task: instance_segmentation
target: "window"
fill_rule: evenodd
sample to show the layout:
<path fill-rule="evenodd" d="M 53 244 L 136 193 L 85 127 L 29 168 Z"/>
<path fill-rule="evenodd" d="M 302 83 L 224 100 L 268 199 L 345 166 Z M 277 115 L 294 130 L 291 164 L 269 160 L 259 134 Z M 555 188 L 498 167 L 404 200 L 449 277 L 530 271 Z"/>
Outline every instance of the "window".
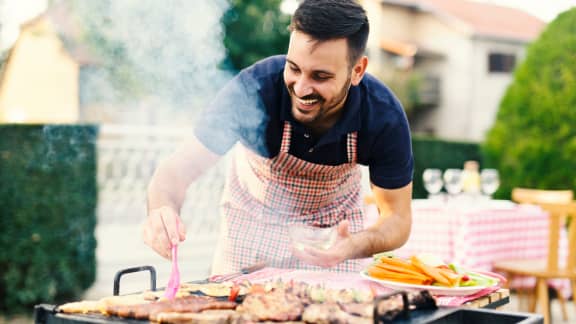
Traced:
<path fill-rule="evenodd" d="M 489 72 L 493 73 L 494 72 L 512 72 L 515 66 L 516 58 L 514 54 L 494 53 L 489 53 Z"/>

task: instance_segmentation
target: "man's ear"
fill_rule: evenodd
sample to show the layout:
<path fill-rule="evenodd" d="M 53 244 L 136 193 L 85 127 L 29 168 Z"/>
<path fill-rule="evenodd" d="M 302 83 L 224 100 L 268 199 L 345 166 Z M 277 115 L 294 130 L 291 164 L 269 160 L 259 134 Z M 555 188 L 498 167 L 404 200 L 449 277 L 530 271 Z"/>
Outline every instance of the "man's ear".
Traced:
<path fill-rule="evenodd" d="M 351 84 L 354 86 L 358 85 L 362 79 L 366 71 L 368 60 L 367 56 L 362 56 L 357 62 L 354 66 L 352 70 L 351 80 Z"/>

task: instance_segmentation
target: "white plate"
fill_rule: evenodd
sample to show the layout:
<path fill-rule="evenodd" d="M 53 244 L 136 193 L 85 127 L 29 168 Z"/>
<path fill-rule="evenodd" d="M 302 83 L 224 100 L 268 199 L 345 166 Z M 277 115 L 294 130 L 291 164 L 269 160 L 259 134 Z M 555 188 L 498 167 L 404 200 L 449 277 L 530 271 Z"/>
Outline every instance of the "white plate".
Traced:
<path fill-rule="evenodd" d="M 404 283 L 393 281 L 384 280 L 371 277 L 364 270 L 360 274 L 364 278 L 378 283 L 388 288 L 396 290 L 406 290 L 415 291 L 428 290 L 431 294 L 435 295 L 450 296 L 464 296 L 471 295 L 480 291 L 488 287 L 485 286 L 457 287 L 452 288 L 448 287 L 444 287 L 428 285 L 421 285 Z"/>

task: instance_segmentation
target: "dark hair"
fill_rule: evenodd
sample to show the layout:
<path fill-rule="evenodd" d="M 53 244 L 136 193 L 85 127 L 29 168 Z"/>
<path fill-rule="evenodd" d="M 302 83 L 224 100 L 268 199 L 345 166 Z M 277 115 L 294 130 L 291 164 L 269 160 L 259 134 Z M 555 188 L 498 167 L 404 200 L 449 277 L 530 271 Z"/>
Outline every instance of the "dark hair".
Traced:
<path fill-rule="evenodd" d="M 348 45 L 348 58 L 351 67 L 362 56 L 365 50 L 369 31 L 369 25 L 365 10 L 355 0 L 305 0 L 300 5 L 295 12 L 289 27 L 290 31 L 300 31 L 311 36 L 318 41 L 323 41 L 341 38 L 346 38 Z"/>

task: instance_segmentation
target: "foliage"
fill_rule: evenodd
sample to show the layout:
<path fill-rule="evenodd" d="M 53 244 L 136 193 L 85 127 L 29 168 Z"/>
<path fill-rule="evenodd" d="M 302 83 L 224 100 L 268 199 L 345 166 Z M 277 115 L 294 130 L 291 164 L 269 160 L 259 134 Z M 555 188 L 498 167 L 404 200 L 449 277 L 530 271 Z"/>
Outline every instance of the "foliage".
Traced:
<path fill-rule="evenodd" d="M 468 160 L 475 160 L 481 163 L 483 159 L 481 154 L 480 145 L 476 143 L 450 141 L 421 137 L 413 137 L 412 141 L 413 151 L 415 162 L 414 168 L 413 195 L 414 198 L 426 198 L 428 194 L 423 186 L 422 175 L 425 168 L 437 168 L 443 170 L 450 168 L 463 168 L 464 162 Z"/>
<path fill-rule="evenodd" d="M 95 280 L 95 254 L 96 242 L 94 234 L 96 219 L 96 149 L 95 145 L 96 127 L 86 126 L 0 125 L 0 217 L 0 295 L 0 312 L 9 313 L 30 312 L 33 305 L 43 302 L 55 303 L 78 298 Z"/>
<path fill-rule="evenodd" d="M 412 71 L 396 71 L 388 78 L 384 79 L 384 83 L 392 90 L 402 104 L 402 105 L 410 121 L 411 120 L 417 109 L 422 107 L 419 90 L 422 85 L 422 76 L 416 72 Z"/>
<path fill-rule="evenodd" d="M 283 0 L 229 0 L 232 6 L 225 14 L 222 19 L 225 29 L 225 34 L 224 43 L 228 53 L 228 62 L 224 63 L 231 65 L 231 68 L 238 70 L 248 66 L 261 59 L 268 56 L 278 54 L 283 54 L 287 51 L 289 36 L 289 32 L 287 28 L 290 21 L 290 17 L 280 11 L 280 4 Z"/>
<path fill-rule="evenodd" d="M 487 164 L 500 170 L 502 181 L 501 196 L 508 197 L 513 187 L 524 187 L 544 189 L 569 189 L 576 190 L 576 170 L 575 166 L 576 147 L 576 90 L 576 21 L 576 7 L 557 17 L 528 49 L 526 59 L 517 69 L 513 80 L 501 102 L 496 122 L 490 131 L 482 147 Z"/>

